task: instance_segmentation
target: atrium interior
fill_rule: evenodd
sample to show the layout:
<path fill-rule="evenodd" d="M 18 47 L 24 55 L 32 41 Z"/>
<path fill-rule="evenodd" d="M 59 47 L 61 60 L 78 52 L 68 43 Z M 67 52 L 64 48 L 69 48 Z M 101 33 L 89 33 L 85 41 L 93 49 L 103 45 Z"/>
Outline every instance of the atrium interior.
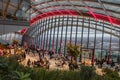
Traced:
<path fill-rule="evenodd" d="M 57 55 L 57 56 L 61 56 L 67 58 L 69 58 L 71 61 L 74 60 L 79 63 L 84 63 L 85 65 L 94 66 L 95 66 L 97 63 L 99 68 L 106 67 L 106 66 L 102 66 L 105 61 L 107 65 L 108 66 L 107 67 L 114 64 L 115 67 L 119 65 L 119 71 L 120 69 L 120 16 L 120 0 L 0 0 L 0 56 L 4 55 L 7 56 L 11 54 L 21 54 L 20 50 L 21 50 L 26 53 L 24 54 L 30 55 L 27 53 L 31 52 L 36 55 L 41 61 L 41 53 L 43 57 L 45 54 L 50 54 L 50 58 Z M 4 53 L 5 49 L 9 51 L 8 52 Z M 27 59 L 27 62 L 29 62 L 29 59 Z"/>

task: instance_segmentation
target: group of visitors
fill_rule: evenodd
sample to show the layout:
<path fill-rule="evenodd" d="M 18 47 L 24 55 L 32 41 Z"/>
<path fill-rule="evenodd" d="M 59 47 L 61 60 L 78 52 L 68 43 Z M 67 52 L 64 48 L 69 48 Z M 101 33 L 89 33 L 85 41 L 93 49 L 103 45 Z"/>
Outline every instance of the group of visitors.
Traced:
<path fill-rule="evenodd" d="M 47 69 L 49 69 L 50 64 L 48 60 L 45 58 L 47 57 L 43 58 L 37 61 L 32 61 L 29 59 L 28 58 L 27 65 L 27 66 L 32 67 L 43 67 Z"/>
<path fill-rule="evenodd" d="M 51 68 L 50 67 L 50 65 L 54 65 L 50 63 L 50 60 L 54 60 L 55 62 L 56 67 L 61 68 L 65 68 L 63 67 L 68 66 L 70 70 L 78 69 L 78 66 L 76 60 L 74 58 L 70 59 L 71 58 L 66 55 L 67 56 L 65 56 L 61 54 L 55 54 L 54 52 L 50 51 L 38 50 L 40 51 L 36 50 L 36 53 L 33 52 L 35 52 L 33 49 L 32 53 L 34 54 L 38 53 L 36 54 L 39 54 L 39 60 L 31 61 L 33 60 L 28 59 L 27 62 L 27 66 L 38 67 L 43 67 L 47 69 Z M 30 54 L 29 51 L 31 50 L 26 50 L 28 55 Z"/>
<path fill-rule="evenodd" d="M 97 63 L 94 65 L 99 67 L 97 68 L 110 68 L 116 71 L 120 71 L 120 67 L 119 63 L 114 62 L 113 58 L 112 60 L 111 58 L 110 61 L 109 61 L 105 59 L 99 60 L 101 59 L 95 59 L 95 63 Z"/>
<path fill-rule="evenodd" d="M 0 48 L 0 56 L 4 54 L 4 55 L 11 54 L 19 54 L 20 56 L 19 62 L 20 60 L 20 62 L 25 59 L 26 59 L 26 55 L 30 55 L 31 52 L 34 57 L 37 53 L 39 57 L 39 59 L 37 60 L 31 61 L 33 60 L 29 59 L 27 61 L 27 66 L 39 67 L 43 67 L 47 69 L 51 68 L 50 67 L 50 60 L 53 59 L 56 61 L 55 64 L 57 67 L 64 67 L 64 65 L 67 65 L 68 66 L 70 70 L 78 69 L 79 68 L 77 63 L 75 59 L 72 57 L 72 58 L 67 55 L 65 56 L 61 55 L 63 54 L 58 54 L 58 56 L 53 56 L 56 54 L 52 51 L 44 50 L 38 50 L 29 48 L 25 48 L 22 46 L 13 46 L 15 45 L 11 46 L 10 45 L 9 49 L 5 49 L 1 50 Z M 98 65 L 98 67 L 102 68 L 105 63 L 108 65 L 110 65 L 111 67 L 115 67 L 115 69 L 116 71 L 120 71 L 119 67 L 120 67 L 120 66 L 116 66 L 115 65 L 115 63 L 112 59 L 109 64 L 108 63 L 106 59 L 102 59 L 102 60 L 96 58 L 95 61 L 96 64 L 94 65 Z M 45 58 L 47 57 L 45 55 L 49 56 L 49 58 Z M 12 49 L 13 51 L 10 50 Z"/>

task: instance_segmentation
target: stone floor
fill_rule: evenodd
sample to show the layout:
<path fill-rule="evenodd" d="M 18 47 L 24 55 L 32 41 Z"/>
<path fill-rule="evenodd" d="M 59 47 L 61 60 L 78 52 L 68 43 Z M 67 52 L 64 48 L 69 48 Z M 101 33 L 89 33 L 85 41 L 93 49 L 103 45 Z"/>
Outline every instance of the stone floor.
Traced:
<path fill-rule="evenodd" d="M 55 63 L 59 61 L 54 59 L 49 59 L 49 56 L 47 55 L 44 56 L 49 60 L 50 64 L 50 70 L 56 70 L 54 69 L 65 70 L 69 70 L 69 69 L 68 65 L 64 65 L 63 67 L 57 67 Z M 26 58 L 23 62 L 22 60 L 22 64 L 25 66 L 27 66 L 27 62 L 29 58 L 30 59 L 32 63 L 33 62 L 39 60 L 39 58 L 38 54 L 34 55 L 33 54 L 29 54 L 29 56 L 27 53 Z M 103 75 L 102 69 L 99 68 L 95 66 L 96 68 L 96 73 L 100 75 Z M 32 66 L 31 65 L 31 67 L 32 67 Z M 120 74 L 120 73 L 119 72 L 119 74 Z"/>
<path fill-rule="evenodd" d="M 63 67 L 57 67 L 55 63 L 57 63 L 59 61 L 54 59 L 49 59 L 49 56 L 47 55 L 44 56 L 49 60 L 50 64 L 50 69 L 53 70 L 57 69 L 62 70 L 69 70 L 69 69 L 68 65 L 64 65 Z M 37 54 L 35 55 L 32 54 L 28 55 L 27 53 L 26 58 L 26 59 L 22 61 L 22 64 L 25 66 L 27 66 L 27 62 L 29 58 L 30 59 L 32 63 L 33 62 L 39 60 L 39 58 Z M 31 65 L 31 67 L 32 67 L 32 66 Z"/>

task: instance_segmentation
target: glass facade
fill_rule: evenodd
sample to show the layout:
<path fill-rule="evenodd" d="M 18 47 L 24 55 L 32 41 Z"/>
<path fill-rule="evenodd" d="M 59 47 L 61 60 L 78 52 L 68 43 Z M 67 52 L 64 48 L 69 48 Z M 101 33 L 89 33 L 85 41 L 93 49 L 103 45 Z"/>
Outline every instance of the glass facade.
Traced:
<path fill-rule="evenodd" d="M 120 29 L 118 26 L 114 26 L 107 22 L 87 17 L 75 16 L 65 15 L 67 16 L 55 16 L 47 17 L 43 19 L 41 19 L 35 23 L 32 27 L 30 27 L 25 35 L 24 40 L 25 41 L 27 42 L 29 46 L 33 45 L 35 49 L 39 48 L 45 50 L 51 50 L 57 53 L 60 51 L 65 55 L 66 53 L 67 55 L 67 47 L 66 47 L 68 43 L 72 43 L 74 45 L 78 45 L 82 46 L 82 49 L 93 50 L 94 50 L 95 54 L 95 58 L 99 58 L 101 59 L 106 58 L 107 55 L 110 54 L 112 58 L 113 57 L 116 62 L 117 60 L 119 56 L 118 56 L 120 52 L 120 34 Z"/>
<path fill-rule="evenodd" d="M 20 45 L 22 42 L 22 38 L 23 36 L 21 34 L 17 33 L 7 33 L 9 34 L 0 35 L 0 43 L 5 44 L 12 44 L 13 42 L 13 40 L 17 40 L 19 43 Z"/>

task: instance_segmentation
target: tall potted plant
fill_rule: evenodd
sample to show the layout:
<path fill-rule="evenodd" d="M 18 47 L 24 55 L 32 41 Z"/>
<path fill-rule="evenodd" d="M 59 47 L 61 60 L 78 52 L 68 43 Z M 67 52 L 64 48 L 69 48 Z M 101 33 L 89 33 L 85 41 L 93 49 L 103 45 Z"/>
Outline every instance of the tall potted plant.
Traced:
<path fill-rule="evenodd" d="M 13 42 L 14 45 L 18 45 L 19 43 L 20 42 L 16 39 L 14 39 Z"/>
<path fill-rule="evenodd" d="M 67 46 L 67 50 L 68 54 L 72 57 L 74 57 L 74 58 L 77 62 L 77 57 L 82 53 L 80 48 L 82 47 L 79 45 L 73 45 L 70 43 L 68 43 Z"/>

